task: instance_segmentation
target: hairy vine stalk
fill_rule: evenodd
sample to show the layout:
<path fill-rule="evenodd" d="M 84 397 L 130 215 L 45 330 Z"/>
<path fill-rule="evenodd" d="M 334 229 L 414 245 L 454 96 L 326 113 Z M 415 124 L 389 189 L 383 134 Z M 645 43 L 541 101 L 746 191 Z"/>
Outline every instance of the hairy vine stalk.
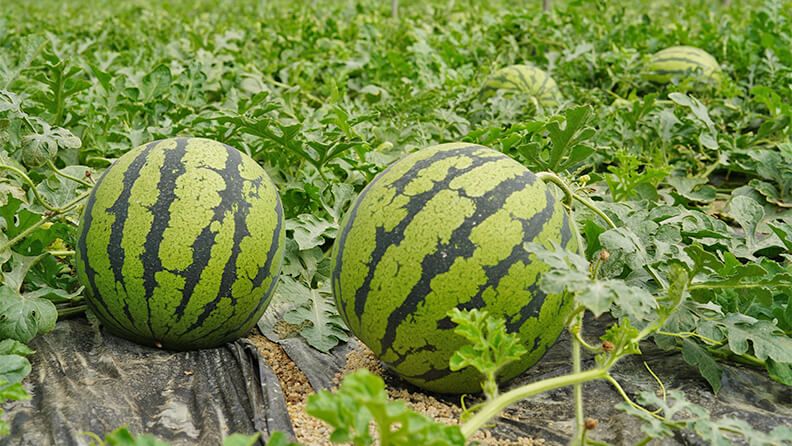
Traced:
<path fill-rule="evenodd" d="M 7 170 L 19 176 L 24 182 L 28 184 L 36 200 L 48 211 L 44 217 L 31 225 L 1 246 L 0 247 L 0 253 L 5 252 L 23 240 L 41 226 L 54 220 L 77 207 L 82 201 L 90 195 L 90 190 L 83 193 L 61 207 L 57 207 L 47 202 L 36 189 L 35 184 L 26 173 L 12 166 L 4 165 L 0 164 L 0 170 Z M 83 185 L 83 182 L 73 177 L 67 175 L 65 178 L 71 179 L 79 182 Z M 53 163 L 52 168 L 57 170 Z M 65 253 L 60 253 L 63 255 L 69 255 Z"/>

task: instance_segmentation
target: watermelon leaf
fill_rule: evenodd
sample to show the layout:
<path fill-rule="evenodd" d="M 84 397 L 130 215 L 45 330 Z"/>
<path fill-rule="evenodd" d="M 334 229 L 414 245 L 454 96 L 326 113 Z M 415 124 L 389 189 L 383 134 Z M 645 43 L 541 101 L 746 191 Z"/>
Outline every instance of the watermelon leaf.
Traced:
<path fill-rule="evenodd" d="M 299 333 L 311 346 L 323 352 L 328 352 L 340 342 L 347 342 L 348 336 L 344 323 L 336 309 L 328 285 L 318 289 L 311 288 L 292 278 L 284 276 L 277 292 L 278 298 L 293 303 L 283 315 L 284 321 L 300 328 Z"/>
<path fill-rule="evenodd" d="M 20 382 L 10 383 L 1 378 L 0 379 L 0 401 L 5 402 L 10 401 L 20 401 L 30 399 L 30 396 Z M 10 427 L 5 417 L 5 410 L 0 407 L 0 437 L 10 435 Z M 0 356 L 0 368 L 5 366 L 4 362 L 6 361 L 4 356 Z"/>
<path fill-rule="evenodd" d="M 261 434 L 259 433 L 252 435 L 246 435 L 235 433 L 225 438 L 223 442 L 223 446 L 255 446 L 259 441 Z M 266 444 L 270 445 L 271 440 Z"/>
<path fill-rule="evenodd" d="M 81 193 L 85 191 L 85 186 L 62 176 L 53 173 L 44 180 L 38 184 L 36 188 L 44 199 L 54 207 L 60 208 L 73 200 Z M 60 170 L 61 173 L 80 179 L 85 178 L 87 172 L 89 176 L 91 169 L 84 166 L 68 166 Z"/>
<path fill-rule="evenodd" d="M 39 334 L 49 332 L 54 328 L 57 317 L 57 311 L 53 302 L 40 297 L 41 293 L 37 291 L 26 293 L 22 292 L 22 287 L 25 277 L 31 268 L 45 256 L 24 256 L 17 253 L 12 253 L 11 270 L 7 272 L 2 272 L 3 282 L 0 286 L 0 338 L 4 339 L 8 338 L 17 340 L 26 343 Z"/>
<path fill-rule="evenodd" d="M 757 232 L 759 230 L 759 226 L 765 218 L 765 214 L 761 205 L 751 198 L 744 196 L 736 196 L 730 201 L 729 208 L 729 213 L 739 225 L 744 229 L 749 247 L 755 244 Z"/>
<path fill-rule="evenodd" d="M 792 386 L 792 364 L 788 363 L 780 363 L 768 358 L 766 362 L 766 368 L 770 377 L 774 380 L 788 386 Z"/>
<path fill-rule="evenodd" d="M 31 365 L 26 356 L 33 354 L 35 352 L 18 341 L 10 339 L 5 339 L 0 342 L 0 404 L 10 400 L 17 401 L 30 399 L 30 396 L 20 382 L 31 372 Z M 5 418 L 5 412 L 0 406 L 0 436 L 4 436 L 10 434 L 10 427 Z"/>
<path fill-rule="evenodd" d="M 125 427 L 119 427 L 107 435 L 103 441 L 94 435 L 90 435 L 95 440 L 90 443 L 93 446 L 169 446 L 169 444 L 151 435 L 142 435 L 138 436 L 134 435 Z"/>
<path fill-rule="evenodd" d="M 0 354 L 0 381 L 4 381 L 8 383 L 19 383 L 31 372 L 31 365 L 27 358 L 23 355 L 17 354 L 4 354 Z"/>
<path fill-rule="evenodd" d="M 412 445 L 461 446 L 465 444 L 465 439 L 458 425 L 447 425 L 435 421 L 408 408 L 403 401 L 389 401 L 383 379 L 364 368 L 346 376 L 336 391 L 332 393 L 326 389 L 309 396 L 306 410 L 308 414 L 321 420 L 328 424 L 332 430 L 330 441 L 334 443 L 349 443 L 359 446 L 366 446 L 374 444 L 391 445 Z M 374 439 L 373 432 L 377 432 L 380 438 Z M 377 428 L 371 429 L 372 423 Z"/>
<path fill-rule="evenodd" d="M 266 446 L 300 446 L 300 445 L 289 440 L 289 437 L 285 433 L 278 431 L 272 433 L 267 441 Z M 231 446 L 233 445 L 225 444 L 222 446 Z M 254 442 L 250 444 L 255 444 Z"/>
<path fill-rule="evenodd" d="M 765 320 L 758 320 L 742 314 L 733 313 L 728 315 L 723 322 L 726 330 L 729 348 L 736 354 L 741 355 L 749 352 L 749 342 L 756 357 L 761 360 L 771 359 L 780 363 L 792 364 L 792 340 L 781 331 L 773 322 Z"/>
<path fill-rule="evenodd" d="M 682 392 L 673 390 L 661 397 L 650 391 L 643 391 L 638 396 L 638 403 L 645 407 L 657 407 L 657 412 L 650 412 L 625 403 L 618 403 L 617 408 L 644 421 L 642 429 L 650 438 L 668 438 L 674 435 L 673 431 L 681 428 L 690 430 L 696 433 L 705 444 L 720 445 L 728 445 L 733 444 L 733 438 L 740 437 L 749 440 L 751 445 L 764 445 L 787 444 L 792 436 L 792 429 L 785 426 L 780 426 L 767 433 L 754 429 L 745 421 L 733 418 L 726 418 L 714 419 L 708 410 L 687 400 Z"/>
<path fill-rule="evenodd" d="M 301 251 L 307 250 L 324 245 L 326 238 L 333 239 L 338 227 L 337 225 L 310 214 L 301 214 L 295 218 L 286 220 L 286 229 L 292 231 L 292 237 L 297 243 Z"/>
<path fill-rule="evenodd" d="M 57 311 L 55 306 L 51 301 L 36 297 L 27 297 L 4 285 L 0 285 L 0 337 L 13 339 L 23 342 L 28 342 L 39 334 L 45 333 L 54 329 L 57 318 Z"/>
<path fill-rule="evenodd" d="M 722 368 L 708 352 L 698 344 L 688 339 L 682 340 L 682 356 L 687 363 L 697 368 L 700 373 L 708 382 L 717 395 L 721 387 L 721 381 L 723 372 Z"/>
<path fill-rule="evenodd" d="M 642 287 L 632 285 L 621 279 L 592 279 L 589 274 L 590 263 L 582 256 L 558 247 L 552 251 L 537 243 L 526 243 L 526 248 L 549 267 L 542 277 L 539 285 L 545 293 L 552 294 L 567 292 L 574 294 L 576 301 L 590 311 L 596 317 L 611 310 L 617 315 L 626 315 L 634 321 L 644 321 L 652 318 L 657 304 L 652 294 Z M 617 230 L 610 230 L 600 235 L 600 241 L 605 241 L 613 248 L 619 245 L 614 241 L 619 241 L 634 256 L 639 249 L 635 243 L 640 243 L 635 236 L 629 237 L 620 236 L 608 238 L 607 234 L 622 234 Z"/>
<path fill-rule="evenodd" d="M 453 329 L 455 333 L 465 338 L 470 343 L 463 346 L 454 353 L 450 360 L 450 369 L 455 372 L 470 366 L 476 369 L 482 376 L 482 389 L 490 401 L 498 395 L 497 374 L 502 368 L 511 363 L 518 360 L 527 353 L 527 349 L 522 345 L 518 334 L 507 332 L 504 319 L 490 317 L 487 312 L 476 309 L 465 311 L 454 308 L 448 314 L 457 327 Z"/>
<path fill-rule="evenodd" d="M 591 106 L 579 106 L 565 110 L 565 126 L 562 128 L 558 121 L 551 121 L 546 125 L 552 145 L 547 167 L 551 171 L 561 171 L 582 161 L 595 151 L 584 143 L 595 135 L 595 130 L 591 127 L 586 126 L 592 114 Z"/>

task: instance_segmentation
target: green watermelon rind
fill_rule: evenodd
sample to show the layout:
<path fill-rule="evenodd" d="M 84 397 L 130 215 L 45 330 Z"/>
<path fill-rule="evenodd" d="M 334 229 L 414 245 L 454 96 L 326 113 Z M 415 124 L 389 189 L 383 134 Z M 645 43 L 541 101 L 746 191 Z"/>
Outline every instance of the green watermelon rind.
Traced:
<path fill-rule="evenodd" d="M 643 73 L 643 77 L 648 81 L 661 84 L 670 82 L 674 79 L 692 79 L 707 84 L 717 84 L 721 82 L 722 71 L 718 62 L 713 56 L 701 49 L 688 46 L 673 46 L 660 51 L 652 55 Z"/>
<path fill-rule="evenodd" d="M 513 65 L 495 71 L 484 83 L 479 94 L 482 99 L 490 98 L 498 91 L 502 91 L 520 94 L 525 94 L 536 99 L 538 103 L 544 107 L 557 107 L 563 98 L 556 81 L 544 71 L 532 65 Z"/>
<path fill-rule="evenodd" d="M 513 378 L 538 361 L 562 332 L 572 302 L 559 295 L 544 296 L 538 287 L 538 279 L 547 267 L 525 250 L 524 243 L 530 241 L 576 248 L 567 214 L 545 185 L 520 164 L 499 152 L 473 144 L 453 143 L 423 149 L 391 165 L 364 189 L 342 222 L 333 253 L 332 284 L 339 313 L 353 333 L 396 374 L 423 389 L 444 393 L 468 393 L 480 390 L 479 374 L 470 368 L 451 373 L 447 360 L 466 341 L 454 333 L 447 312 L 452 308 L 486 308 L 493 316 L 506 318 L 508 330 L 519 333 L 530 353 L 501 372 L 502 381 Z"/>
<path fill-rule="evenodd" d="M 120 158 L 104 172 L 89 197 L 78 230 L 76 261 L 78 276 L 87 291 L 87 302 L 95 314 L 111 332 L 138 343 L 176 350 L 188 350 L 218 346 L 242 336 L 254 326 L 268 305 L 281 268 L 284 242 L 283 208 L 275 186 L 260 166 L 248 156 L 229 146 L 203 138 L 172 138 L 153 142 L 132 150 Z"/>

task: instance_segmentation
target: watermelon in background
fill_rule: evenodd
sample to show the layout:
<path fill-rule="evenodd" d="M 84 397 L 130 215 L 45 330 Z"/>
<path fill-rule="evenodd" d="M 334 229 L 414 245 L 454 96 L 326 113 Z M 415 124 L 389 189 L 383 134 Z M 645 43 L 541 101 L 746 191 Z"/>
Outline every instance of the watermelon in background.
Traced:
<path fill-rule="evenodd" d="M 253 159 L 233 148 L 214 141 L 197 138 L 176 138 L 153 142 L 128 152 L 107 169 L 91 193 L 81 220 L 76 256 L 78 274 L 88 293 L 88 302 L 97 316 L 113 333 L 140 343 L 178 350 L 214 347 L 242 336 L 254 326 L 266 308 L 277 280 L 283 257 L 284 235 L 282 206 L 276 188 L 264 171 Z"/>
<path fill-rule="evenodd" d="M 556 107 L 562 99 L 558 85 L 545 71 L 530 65 L 514 65 L 495 71 L 487 80 L 482 88 L 480 95 L 484 98 L 491 97 L 497 90 L 519 94 L 525 94 L 533 98 L 543 107 Z"/>
<path fill-rule="evenodd" d="M 447 313 L 452 309 L 486 309 L 491 315 L 505 319 L 508 330 L 519 334 L 529 353 L 505 369 L 500 377 L 504 380 L 513 378 L 538 361 L 562 332 L 571 303 L 560 296 L 545 296 L 537 285 L 545 266 L 523 247 L 526 242 L 562 245 L 574 250 L 575 244 L 567 214 L 543 182 L 516 161 L 499 152 L 480 146 L 457 142 L 423 149 L 391 165 L 364 189 L 342 223 L 334 248 L 333 287 L 338 309 L 351 331 L 375 353 L 389 368 L 408 381 L 428 390 L 446 393 L 470 393 L 480 389 L 478 373 L 470 367 L 454 373 L 448 368 L 451 355 L 466 342 L 455 331 Z"/>
<path fill-rule="evenodd" d="M 689 78 L 705 84 L 719 84 L 722 74 L 720 66 L 715 58 L 704 50 L 688 46 L 673 46 L 660 51 L 652 55 L 644 73 L 645 78 L 650 81 L 658 83 L 667 83 L 676 78 L 682 80 Z"/>

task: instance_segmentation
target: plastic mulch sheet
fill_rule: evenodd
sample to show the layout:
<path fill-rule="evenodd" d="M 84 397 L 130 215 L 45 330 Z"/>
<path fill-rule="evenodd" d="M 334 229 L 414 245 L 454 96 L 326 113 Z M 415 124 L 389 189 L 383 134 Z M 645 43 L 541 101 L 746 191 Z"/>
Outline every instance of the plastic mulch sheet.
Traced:
<path fill-rule="evenodd" d="M 757 429 L 767 432 L 778 426 L 792 426 L 792 394 L 787 387 L 770 379 L 763 369 L 720 363 L 723 368 L 722 386 L 717 396 L 696 369 L 685 362 L 680 353 L 660 351 L 651 341 L 641 344 L 642 354 L 625 358 L 611 372 L 631 398 L 635 399 L 640 392 L 645 391 L 661 394 L 660 386 L 644 366 L 644 360 L 663 383 L 666 390 L 682 390 L 688 400 L 705 408 L 715 420 L 724 417 L 741 419 Z M 527 437 L 544 439 L 546 445 L 567 445 L 574 425 L 574 413 L 571 387 L 543 393 L 522 402 L 505 412 L 493 430 L 495 437 L 512 439 Z M 604 381 L 597 381 L 584 385 L 584 403 L 587 416 L 598 420 L 599 426 L 589 434 L 591 438 L 617 445 L 634 445 L 644 438 L 640 421 L 615 408 L 624 401 L 614 388 Z M 565 335 L 539 363 L 517 379 L 511 386 L 528 383 L 570 372 L 570 341 Z M 675 431 L 674 437 L 651 442 L 658 445 L 707 445 L 701 439 L 687 431 Z M 585 331 L 593 335 L 602 333 L 611 321 L 603 316 L 602 320 L 588 320 Z M 583 363 L 583 369 L 594 367 L 594 359 L 589 356 Z"/>
<path fill-rule="evenodd" d="M 667 390 L 682 390 L 690 401 L 707 409 L 715 419 L 725 417 L 742 419 L 757 429 L 767 432 L 778 426 L 792 426 L 792 394 L 787 387 L 770 379 L 764 370 L 741 366 L 723 364 L 722 388 L 716 396 L 709 385 L 692 366 L 688 365 L 679 353 L 662 351 L 649 342 L 642 344 L 643 355 L 624 358 L 611 373 L 633 400 L 642 391 L 659 392 L 659 385 L 644 366 L 644 360 L 663 383 Z M 541 439 L 546 446 L 568 444 L 574 429 L 574 408 L 571 388 L 561 388 L 523 401 L 508 409 L 497 421 L 491 432 L 495 438 L 517 441 L 526 438 Z M 589 437 L 616 445 L 630 445 L 638 443 L 644 437 L 639 420 L 615 408 L 624 401 L 614 388 L 602 380 L 584 385 L 586 415 L 598 420 L 599 426 Z M 280 340 L 270 329 L 270 318 L 278 316 L 269 312 L 258 326 L 270 339 L 279 343 L 316 390 L 328 387 L 328 378 L 344 368 L 347 352 L 361 345 L 354 341 L 338 346 L 329 353 L 317 352 L 296 336 Z M 571 369 L 569 337 L 565 335 L 552 347 L 541 361 L 509 385 L 508 388 L 568 373 Z M 653 443 L 664 445 L 705 445 L 699 438 L 688 432 L 677 431 L 674 437 Z M 614 321 L 606 317 L 597 320 L 589 319 L 586 324 L 587 332 L 593 336 L 602 332 Z M 389 386 L 419 392 L 416 388 L 389 375 L 385 380 Z M 459 404 L 459 396 L 434 395 L 446 404 Z M 583 369 L 595 366 L 590 355 L 584 360 Z"/>
<path fill-rule="evenodd" d="M 134 433 L 150 433 L 174 445 L 219 445 L 227 434 L 261 432 L 264 439 L 273 431 L 293 432 L 277 378 L 249 342 L 243 339 L 219 348 L 188 352 L 171 352 L 141 346 L 100 332 L 84 319 L 60 321 L 53 332 L 35 339 L 30 345 L 37 353 L 31 356 L 33 372 L 24 382 L 33 399 L 7 406 L 12 426 L 11 435 L 0 441 L 1 445 L 87 445 L 89 440 L 82 432 L 107 433 L 124 424 Z"/>
<path fill-rule="evenodd" d="M 36 339 L 31 346 L 38 351 L 32 357 L 33 371 L 26 384 L 34 399 L 9 406 L 13 432 L 0 445 L 75 445 L 88 444 L 81 431 L 104 433 L 125 424 L 134 432 L 148 432 L 176 445 L 220 445 L 223 436 L 233 432 L 250 433 L 261 432 L 265 438 L 276 429 L 294 434 L 277 379 L 249 342 L 242 340 L 217 349 L 175 353 L 138 346 L 118 338 L 101 335 L 84 319 L 59 322 L 54 332 Z M 612 372 L 633 399 L 640 391 L 659 391 L 658 384 L 643 365 L 645 360 L 668 389 L 682 389 L 689 400 L 704 407 L 716 418 L 726 417 L 743 419 L 757 429 L 768 431 L 779 425 L 792 425 L 792 395 L 786 387 L 771 380 L 763 370 L 725 364 L 721 390 L 716 396 L 694 368 L 685 363 L 680 354 L 664 352 L 647 343 L 642 346 L 643 355 L 625 358 Z M 528 399 L 508 409 L 491 429 L 494 437 L 502 439 L 542 439 L 545 445 L 567 445 L 574 425 L 571 389 L 559 389 Z M 259 326 L 268 338 L 279 344 L 316 390 L 332 387 L 335 374 L 344 368 L 348 352 L 362 346 L 353 340 L 324 354 L 310 347 L 299 337 L 280 338 L 270 329 L 279 312 L 269 312 Z M 585 385 L 586 415 L 599 420 L 599 426 L 590 437 L 618 445 L 634 444 L 643 438 L 640 421 L 614 408 L 623 400 L 607 382 L 596 382 Z M 537 365 L 509 385 L 514 386 L 570 372 L 569 341 L 564 336 Z M 691 433 L 680 432 L 657 443 L 664 445 L 698 445 L 703 443 Z M 603 331 L 611 320 L 587 321 L 587 332 L 594 335 Z M 385 381 L 390 387 L 418 390 L 389 375 Z M 437 397 L 446 404 L 458 404 L 459 397 Z M 594 366 L 591 356 L 584 362 L 584 368 Z"/>

